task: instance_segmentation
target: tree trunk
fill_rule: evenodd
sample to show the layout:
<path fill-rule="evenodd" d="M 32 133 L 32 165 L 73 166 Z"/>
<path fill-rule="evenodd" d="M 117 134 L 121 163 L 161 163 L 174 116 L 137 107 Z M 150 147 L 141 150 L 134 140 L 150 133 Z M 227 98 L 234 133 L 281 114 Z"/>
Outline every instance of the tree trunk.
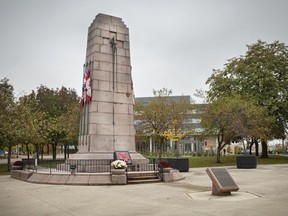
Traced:
<path fill-rule="evenodd" d="M 47 144 L 47 155 L 49 155 L 50 154 L 49 149 L 49 144 Z"/>
<path fill-rule="evenodd" d="M 25 144 L 26 149 L 27 153 L 27 157 L 29 160 L 30 156 L 29 148 L 28 144 Z"/>
<path fill-rule="evenodd" d="M 43 161 L 44 150 L 44 146 L 42 144 L 41 146 L 41 160 Z"/>
<path fill-rule="evenodd" d="M 220 156 L 221 158 L 221 144 L 218 144 L 217 151 L 217 163 L 221 163 Z"/>
<path fill-rule="evenodd" d="M 39 160 L 39 145 L 37 144 L 35 144 L 36 154 L 36 159 Z"/>
<path fill-rule="evenodd" d="M 223 136 L 223 129 L 221 133 L 221 134 L 218 135 L 217 138 L 218 143 L 216 157 L 217 155 L 217 163 L 221 163 L 220 159 L 221 155 L 221 151 L 224 146 L 222 146 L 224 134 Z"/>
<path fill-rule="evenodd" d="M 163 158 L 162 157 L 163 151 L 163 141 L 161 137 L 160 136 L 159 142 L 160 140 L 159 147 L 159 159 Z"/>
<path fill-rule="evenodd" d="M 261 142 L 262 148 L 262 153 L 261 158 L 268 158 L 268 150 L 267 141 L 266 140 Z"/>
<path fill-rule="evenodd" d="M 254 139 L 252 139 L 251 144 L 249 146 L 249 153 L 251 156 L 252 152 L 252 148 L 254 143 Z"/>
<path fill-rule="evenodd" d="M 67 145 L 67 155 L 69 159 L 69 153 L 70 149 L 69 151 L 69 145 Z"/>
<path fill-rule="evenodd" d="M 66 159 L 67 151 L 67 145 L 65 143 L 64 148 L 64 159 Z"/>
<path fill-rule="evenodd" d="M 259 156 L 259 144 L 257 138 L 255 141 L 255 152 L 256 156 Z"/>
<path fill-rule="evenodd" d="M 178 146 L 178 141 L 173 142 L 175 143 L 176 157 L 179 158 L 180 154 Z"/>
<path fill-rule="evenodd" d="M 285 154 L 286 153 L 285 146 L 285 138 L 282 138 L 282 153 Z"/>
<path fill-rule="evenodd" d="M 57 149 L 57 144 L 52 144 L 52 154 L 53 160 L 56 160 L 56 156 L 57 152 L 56 153 Z"/>
<path fill-rule="evenodd" d="M 12 146 L 10 145 L 8 145 L 8 151 L 7 166 L 7 170 L 11 170 L 11 158 Z"/>

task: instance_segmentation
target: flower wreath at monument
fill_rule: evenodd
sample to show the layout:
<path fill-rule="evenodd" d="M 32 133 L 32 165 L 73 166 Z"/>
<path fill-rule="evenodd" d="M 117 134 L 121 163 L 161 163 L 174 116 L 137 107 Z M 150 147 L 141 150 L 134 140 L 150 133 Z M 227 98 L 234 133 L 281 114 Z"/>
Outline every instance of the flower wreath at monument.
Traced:
<path fill-rule="evenodd" d="M 125 152 L 120 152 L 117 157 L 118 159 L 126 162 L 126 163 L 130 160 L 130 156 Z"/>
<path fill-rule="evenodd" d="M 158 166 L 159 167 L 166 168 L 170 167 L 169 162 L 165 161 L 161 161 Z"/>
<path fill-rule="evenodd" d="M 127 166 L 126 162 L 121 160 L 116 160 L 112 162 L 111 165 L 114 169 L 125 169 Z"/>

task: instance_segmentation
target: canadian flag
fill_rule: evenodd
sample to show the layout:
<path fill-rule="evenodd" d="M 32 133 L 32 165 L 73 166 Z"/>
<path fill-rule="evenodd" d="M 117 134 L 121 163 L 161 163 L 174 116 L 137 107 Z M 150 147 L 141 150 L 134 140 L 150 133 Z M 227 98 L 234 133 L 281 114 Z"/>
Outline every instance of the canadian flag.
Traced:
<path fill-rule="evenodd" d="M 82 108 L 82 106 L 83 104 L 88 103 L 90 102 L 92 97 L 91 88 L 91 75 L 90 68 L 91 62 L 89 65 L 87 62 L 86 66 L 84 63 L 84 70 L 83 79 L 82 92 L 82 96 L 80 104 Z"/>
<path fill-rule="evenodd" d="M 91 90 L 91 80 L 90 63 L 88 67 L 86 65 L 86 74 L 85 72 L 86 86 L 85 90 L 86 94 L 86 103 L 89 103 L 90 102 L 92 97 Z"/>

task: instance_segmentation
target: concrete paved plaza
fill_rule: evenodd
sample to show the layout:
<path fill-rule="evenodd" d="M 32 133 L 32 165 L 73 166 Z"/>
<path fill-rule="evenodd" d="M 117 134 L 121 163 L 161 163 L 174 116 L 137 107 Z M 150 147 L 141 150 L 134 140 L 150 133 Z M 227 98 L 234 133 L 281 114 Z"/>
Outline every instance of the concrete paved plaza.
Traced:
<path fill-rule="evenodd" d="M 59 216 L 120 215 L 130 216 L 131 215 L 161 215 L 230 215 L 247 215 L 251 216 L 256 215 L 275 215 L 279 216 L 288 214 L 288 164 L 284 165 L 260 165 L 255 169 L 237 169 L 234 167 L 227 167 L 228 171 L 240 189 L 238 192 L 233 192 L 231 196 L 227 197 L 217 197 L 211 195 L 211 181 L 206 173 L 205 168 L 192 168 L 188 173 L 183 173 L 185 179 L 177 182 L 167 183 L 139 184 L 134 185 L 112 186 L 70 186 L 37 184 L 33 184 L 10 178 L 10 176 L 0 176 L 0 215 L 10 216 L 25 215 L 34 216 L 48 215 Z"/>

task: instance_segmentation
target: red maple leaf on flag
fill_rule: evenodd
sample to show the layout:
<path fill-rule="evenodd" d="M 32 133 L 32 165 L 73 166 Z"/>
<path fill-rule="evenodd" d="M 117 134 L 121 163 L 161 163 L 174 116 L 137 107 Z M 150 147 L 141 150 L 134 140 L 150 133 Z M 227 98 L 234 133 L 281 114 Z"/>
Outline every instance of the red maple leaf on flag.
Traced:
<path fill-rule="evenodd" d="M 91 82 L 91 76 L 90 67 L 91 63 L 89 64 L 87 63 L 86 66 L 84 63 L 83 85 L 82 86 L 82 97 L 80 102 L 80 106 L 82 109 L 83 104 L 89 103 L 90 102 L 92 97 Z"/>

